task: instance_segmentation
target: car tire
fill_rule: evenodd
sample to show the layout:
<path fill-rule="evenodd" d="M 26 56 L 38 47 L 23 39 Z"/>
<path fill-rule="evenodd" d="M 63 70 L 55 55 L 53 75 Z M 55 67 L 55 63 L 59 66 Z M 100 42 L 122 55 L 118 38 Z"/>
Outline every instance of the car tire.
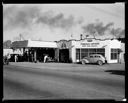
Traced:
<path fill-rule="evenodd" d="M 103 65 L 103 63 L 100 59 L 97 63 L 99 64 L 97 65 Z"/>

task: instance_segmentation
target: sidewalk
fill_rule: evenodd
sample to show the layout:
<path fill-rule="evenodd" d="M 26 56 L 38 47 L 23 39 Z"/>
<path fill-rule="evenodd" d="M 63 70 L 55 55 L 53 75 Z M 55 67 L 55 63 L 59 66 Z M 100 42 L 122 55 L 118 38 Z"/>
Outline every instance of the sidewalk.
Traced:
<path fill-rule="evenodd" d="M 10 62 L 10 65 L 18 66 L 27 67 L 36 68 L 45 69 L 49 69 L 64 70 L 102 70 L 100 71 L 107 70 L 125 70 L 125 65 L 124 63 L 120 64 L 106 64 L 102 66 L 91 64 L 84 65 L 80 64 L 66 63 L 39 63 L 25 62 Z"/>
<path fill-rule="evenodd" d="M 70 70 L 76 68 L 78 69 L 78 67 L 81 67 L 77 64 L 67 63 L 39 63 L 25 62 L 10 62 L 10 65 L 18 66 L 27 67 L 35 68 L 46 69 L 57 69 L 66 70 Z"/>

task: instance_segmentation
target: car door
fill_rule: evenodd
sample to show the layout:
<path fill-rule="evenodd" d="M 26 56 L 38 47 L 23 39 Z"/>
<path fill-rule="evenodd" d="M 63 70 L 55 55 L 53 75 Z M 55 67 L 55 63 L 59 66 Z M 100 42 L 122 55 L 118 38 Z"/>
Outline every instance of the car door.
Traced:
<path fill-rule="evenodd" d="M 99 61 L 99 56 L 97 55 L 95 55 L 94 59 L 94 63 L 97 63 L 98 59 Z"/>
<path fill-rule="evenodd" d="M 92 63 L 95 61 L 93 60 L 94 58 L 92 54 L 89 58 L 89 62 Z"/>

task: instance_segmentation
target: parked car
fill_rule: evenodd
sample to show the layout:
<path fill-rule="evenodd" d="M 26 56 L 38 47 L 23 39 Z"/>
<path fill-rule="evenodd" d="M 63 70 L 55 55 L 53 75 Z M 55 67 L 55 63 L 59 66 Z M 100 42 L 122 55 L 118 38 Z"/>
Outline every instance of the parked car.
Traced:
<path fill-rule="evenodd" d="M 9 64 L 9 60 L 8 60 L 7 56 L 3 56 L 3 63 L 4 65 L 8 65 Z"/>
<path fill-rule="evenodd" d="M 106 61 L 104 57 L 102 55 L 98 54 L 93 54 L 88 57 L 84 57 L 80 62 L 83 64 L 90 63 L 97 63 L 99 65 L 103 65 Z"/>

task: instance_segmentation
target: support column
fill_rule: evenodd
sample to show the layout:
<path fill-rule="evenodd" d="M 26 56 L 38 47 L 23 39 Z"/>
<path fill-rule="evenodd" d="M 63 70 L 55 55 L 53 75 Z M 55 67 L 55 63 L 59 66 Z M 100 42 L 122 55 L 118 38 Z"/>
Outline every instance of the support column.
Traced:
<path fill-rule="evenodd" d="M 36 48 L 34 51 L 34 62 L 38 61 L 37 60 L 37 57 Z"/>
<path fill-rule="evenodd" d="M 59 63 L 59 49 L 57 47 L 55 50 L 55 58 Z"/>
<path fill-rule="evenodd" d="M 25 58 L 26 60 L 25 50 L 25 46 L 23 49 L 23 59 L 21 60 L 26 61 Z"/>
<path fill-rule="evenodd" d="M 80 49 L 80 61 L 81 59 L 81 47 Z"/>
<path fill-rule="evenodd" d="M 30 60 L 30 48 L 28 48 L 28 63 Z"/>

